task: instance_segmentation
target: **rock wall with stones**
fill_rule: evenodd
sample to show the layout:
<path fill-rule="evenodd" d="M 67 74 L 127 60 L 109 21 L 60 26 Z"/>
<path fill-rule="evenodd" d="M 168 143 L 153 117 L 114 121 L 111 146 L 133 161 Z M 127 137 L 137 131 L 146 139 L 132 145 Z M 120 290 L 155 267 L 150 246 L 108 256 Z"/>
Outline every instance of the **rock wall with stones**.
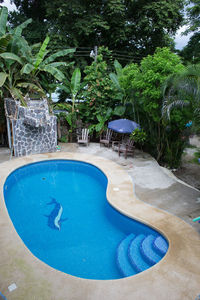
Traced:
<path fill-rule="evenodd" d="M 46 99 L 40 100 L 31 100 L 27 101 L 27 107 L 21 106 L 19 102 L 11 99 L 5 99 L 5 107 L 7 120 L 7 124 L 9 122 L 8 134 L 10 133 L 10 139 L 12 142 L 12 144 L 14 155 L 18 157 L 26 155 L 39 153 L 52 152 L 56 151 L 57 143 L 57 117 L 49 114 L 47 101 Z"/>

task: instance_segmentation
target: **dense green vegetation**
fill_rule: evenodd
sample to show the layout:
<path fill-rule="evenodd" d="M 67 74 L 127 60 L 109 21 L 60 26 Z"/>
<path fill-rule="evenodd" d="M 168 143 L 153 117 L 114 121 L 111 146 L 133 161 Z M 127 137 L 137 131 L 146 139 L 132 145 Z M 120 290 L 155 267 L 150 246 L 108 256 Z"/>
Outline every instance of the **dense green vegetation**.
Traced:
<path fill-rule="evenodd" d="M 8 13 L 6 8 L 1 9 L 0 20 L 0 75 L 1 99 L 8 96 L 19 100 L 26 106 L 26 97 L 41 97 L 47 94 L 50 100 L 52 92 L 59 88 L 59 104 L 52 104 L 53 109 L 58 108 L 68 112 L 59 116 L 59 124 L 63 121 L 68 128 L 68 135 L 59 138 L 72 141 L 78 125 L 89 127 L 94 138 L 105 129 L 109 120 L 120 118 L 128 118 L 140 124 L 142 130 L 137 130 L 131 135 L 138 145 L 155 157 L 159 163 L 174 167 L 179 166 L 184 148 L 191 129 L 187 124 L 191 124 L 198 132 L 200 121 L 199 66 L 185 66 L 180 57 L 174 53 L 174 44 L 171 36 L 183 22 L 183 8 L 185 1 L 146 1 L 126 0 L 65 1 L 61 0 L 54 2 L 45 1 L 13 0 L 19 11 L 11 13 L 9 27 L 7 21 Z M 199 1 L 189 1 L 195 4 L 193 8 L 189 8 L 190 29 L 196 32 L 187 47 L 181 52 L 181 56 L 187 61 L 199 62 L 199 47 L 193 48 L 199 37 L 198 11 L 199 7 Z M 98 54 L 93 57 L 88 56 L 94 45 L 98 46 Z M 71 99 L 71 103 L 64 102 L 67 97 Z M 195 59 L 190 57 L 195 51 Z"/>
<path fill-rule="evenodd" d="M 19 11 L 11 13 L 10 21 L 13 26 L 17 26 L 30 17 L 34 20 L 24 32 L 25 38 L 31 43 L 39 42 L 44 39 L 47 33 L 51 36 L 52 42 L 52 48 L 74 47 L 81 47 L 78 54 L 86 55 L 87 51 L 95 46 L 106 46 L 111 50 L 115 50 L 115 56 L 120 57 L 126 63 L 130 56 L 137 60 L 142 56 L 149 54 L 153 54 L 156 48 L 160 47 L 173 45 L 171 37 L 181 25 L 183 21 L 184 0 L 155 0 L 151 1 L 143 0 L 138 1 L 134 0 L 81 0 L 69 1 L 59 0 L 55 1 L 39 0 L 35 1 L 29 0 L 12 0 Z"/>
<path fill-rule="evenodd" d="M 187 29 L 185 32 L 185 34 L 189 33 L 193 33 L 188 43 L 183 49 L 180 53 L 180 54 L 187 63 L 189 62 L 193 64 L 198 63 L 200 62 L 200 31 L 199 33 L 200 27 L 200 1 L 198 0 L 189 0 L 187 3 L 188 5 L 186 10 L 187 14 Z"/>

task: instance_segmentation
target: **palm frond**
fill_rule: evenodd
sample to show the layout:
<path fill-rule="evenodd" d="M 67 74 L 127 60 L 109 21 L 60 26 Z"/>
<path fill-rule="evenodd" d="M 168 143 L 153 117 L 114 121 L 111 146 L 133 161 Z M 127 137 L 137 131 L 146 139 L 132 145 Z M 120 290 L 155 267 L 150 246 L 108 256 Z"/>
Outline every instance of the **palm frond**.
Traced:
<path fill-rule="evenodd" d="M 190 102 L 186 100 L 175 100 L 175 99 L 171 97 L 172 98 L 166 98 L 163 103 L 162 110 L 162 117 L 167 116 L 168 119 L 170 119 L 170 114 L 173 108 L 179 107 L 184 108 L 182 107 L 186 106 L 190 104 Z"/>

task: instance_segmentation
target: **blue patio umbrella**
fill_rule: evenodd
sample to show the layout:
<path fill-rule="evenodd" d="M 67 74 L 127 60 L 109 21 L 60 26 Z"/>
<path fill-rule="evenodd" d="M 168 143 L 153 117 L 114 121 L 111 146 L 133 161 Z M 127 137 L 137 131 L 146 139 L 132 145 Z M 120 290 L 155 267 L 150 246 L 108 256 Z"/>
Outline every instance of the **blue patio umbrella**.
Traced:
<path fill-rule="evenodd" d="M 111 129 L 116 132 L 121 133 L 132 133 L 136 128 L 140 128 L 140 125 L 133 121 L 126 119 L 117 119 L 119 120 L 115 120 L 108 123 L 108 128 Z"/>

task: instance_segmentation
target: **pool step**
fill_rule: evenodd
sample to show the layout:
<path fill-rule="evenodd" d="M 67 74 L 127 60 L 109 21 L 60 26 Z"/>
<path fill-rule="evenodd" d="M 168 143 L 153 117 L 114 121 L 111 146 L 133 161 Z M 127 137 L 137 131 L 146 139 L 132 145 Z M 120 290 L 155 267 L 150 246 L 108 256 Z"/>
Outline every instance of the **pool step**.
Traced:
<path fill-rule="evenodd" d="M 152 246 L 155 239 L 156 238 L 152 235 L 148 235 L 142 242 L 140 246 L 140 250 L 143 257 L 145 261 L 151 265 L 153 265 L 160 261 L 162 257 L 163 256 L 161 256 L 155 252 Z"/>
<path fill-rule="evenodd" d="M 136 274 L 145 270 L 149 268 L 161 260 L 166 253 L 168 248 L 168 245 L 165 239 L 160 236 L 156 237 L 152 235 L 142 235 L 144 234 L 135 235 L 131 233 L 122 240 L 118 246 L 117 251 L 117 265 L 119 270 L 124 277 L 127 277 Z"/>
<path fill-rule="evenodd" d="M 153 247 L 157 253 L 163 256 L 165 255 L 168 249 L 168 244 L 166 240 L 161 236 L 157 236 L 159 237 L 156 237 L 153 243 Z"/>
<path fill-rule="evenodd" d="M 129 258 L 134 268 L 137 272 L 141 272 L 151 267 L 151 265 L 145 262 L 142 255 L 141 254 L 141 245 L 142 243 L 145 239 L 145 235 L 141 235 L 143 234 L 139 235 L 131 242 L 131 243 L 129 247 Z"/>
<path fill-rule="evenodd" d="M 117 251 L 117 265 L 121 273 L 124 277 L 127 277 L 133 275 L 137 273 L 133 268 L 130 262 L 128 255 L 128 250 L 130 242 L 134 239 L 135 235 L 134 234 L 130 234 L 122 240 L 118 246 Z"/>

